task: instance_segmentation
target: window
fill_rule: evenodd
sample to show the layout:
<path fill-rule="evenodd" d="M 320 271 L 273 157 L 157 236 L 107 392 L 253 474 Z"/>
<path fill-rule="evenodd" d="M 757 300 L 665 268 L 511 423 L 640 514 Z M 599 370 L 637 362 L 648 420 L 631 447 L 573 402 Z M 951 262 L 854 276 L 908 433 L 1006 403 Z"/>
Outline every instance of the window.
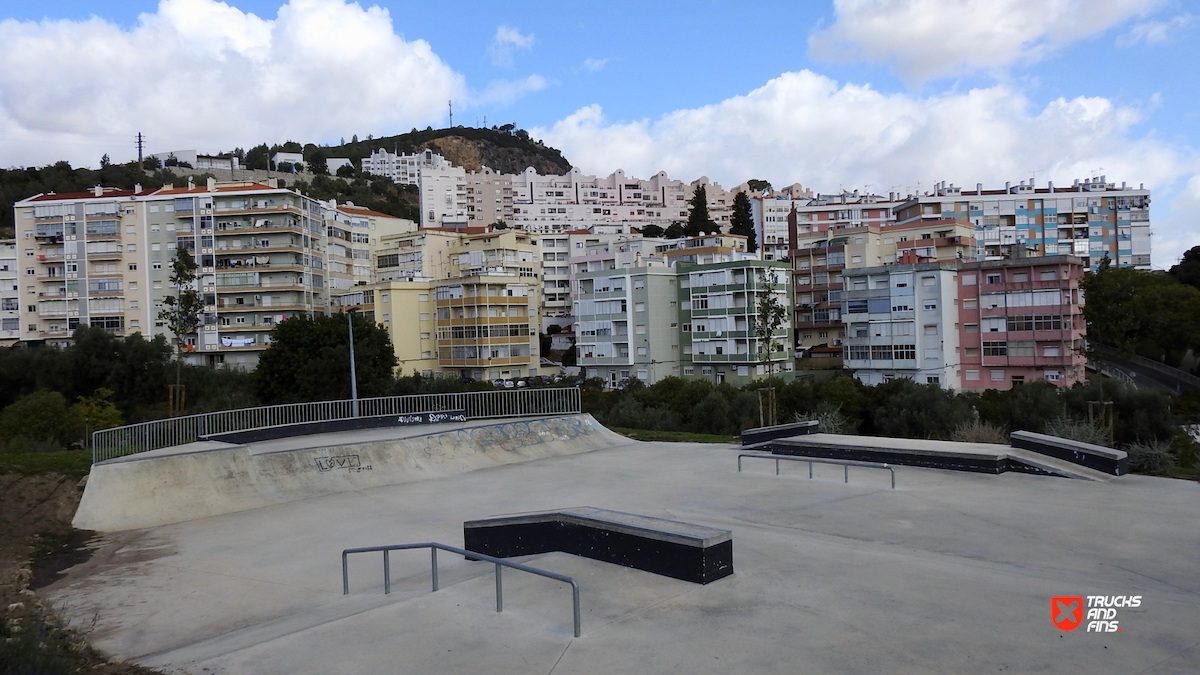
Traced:
<path fill-rule="evenodd" d="M 847 304 L 847 313 L 853 314 L 856 313 L 867 313 L 868 309 L 868 300 L 850 300 Z"/>
<path fill-rule="evenodd" d="M 635 303 L 635 312 L 644 312 L 645 310 L 645 303 Z"/>
<path fill-rule="evenodd" d="M 1045 281 L 1052 281 L 1058 279 L 1058 275 L 1057 271 L 1053 270 L 1047 271 L 1041 271 L 1039 276 L 1040 280 Z"/>
<path fill-rule="evenodd" d="M 1008 356 L 1007 347 L 1008 343 L 1000 341 L 983 341 L 983 356 Z"/>
<path fill-rule="evenodd" d="M 923 304 L 923 309 L 927 311 L 937 310 L 937 304 L 934 302 L 927 302 Z"/>
<path fill-rule="evenodd" d="M 940 384 L 940 376 L 927 376 L 926 380 L 928 384 Z"/>
<path fill-rule="evenodd" d="M 895 345 L 893 355 L 895 359 L 899 359 L 916 360 L 916 354 L 915 345 Z"/>
<path fill-rule="evenodd" d="M 986 278 L 986 283 L 991 284 L 998 284 L 1002 283 L 1002 275 L 999 273 L 994 273 L 992 274 L 988 274 Z"/>
<path fill-rule="evenodd" d="M 129 244 L 127 247 L 127 251 L 130 252 L 136 252 L 137 249 L 135 244 Z"/>
<path fill-rule="evenodd" d="M 162 263 L 160 262 L 153 262 L 152 265 L 152 269 L 157 270 L 161 270 L 162 268 Z"/>
<path fill-rule="evenodd" d="M 1004 379 L 1005 371 L 1001 369 L 995 369 L 990 371 L 990 379 L 993 381 L 1003 381 Z"/>
<path fill-rule="evenodd" d="M 419 320 L 424 321 L 429 321 L 430 319 L 430 313 L 428 312 L 421 312 L 419 315 Z"/>
<path fill-rule="evenodd" d="M 974 298 L 964 298 L 962 301 L 962 309 L 978 309 L 978 300 Z"/>
<path fill-rule="evenodd" d="M 966 380 L 971 381 L 978 381 L 980 378 L 980 371 L 976 370 L 966 370 Z"/>
<path fill-rule="evenodd" d="M 968 275 L 962 275 L 962 285 L 966 286 L 975 285 L 977 284 L 977 277 L 973 273 Z"/>
<path fill-rule="evenodd" d="M 643 335 L 647 333 L 646 325 L 642 325 L 638 324 L 640 325 L 635 325 L 635 334 Z"/>
<path fill-rule="evenodd" d="M 867 360 L 870 358 L 871 354 L 869 347 L 860 345 L 861 346 L 850 346 L 846 348 L 846 358 L 849 360 Z"/>
<path fill-rule="evenodd" d="M 871 351 L 871 360 L 892 360 L 892 345 L 873 345 L 870 347 Z"/>
<path fill-rule="evenodd" d="M 1029 281 L 1029 272 L 1014 272 L 1012 277 L 1012 281 L 1017 283 Z"/>
<path fill-rule="evenodd" d="M 683 368 L 683 374 L 686 376 L 690 376 L 694 375 L 694 367 L 690 366 Z"/>
<path fill-rule="evenodd" d="M 1015 357 L 1030 357 L 1034 356 L 1034 343 L 1031 341 L 1009 341 L 1007 345 L 1008 356 Z"/>
<path fill-rule="evenodd" d="M 1060 347 L 1057 345 L 1044 345 L 1042 349 L 1042 355 L 1046 357 L 1056 357 L 1060 356 Z"/>
<path fill-rule="evenodd" d="M 646 356 L 647 354 L 647 348 L 645 347 L 638 347 L 636 351 L 638 357 L 639 356 Z"/>
<path fill-rule="evenodd" d="M 929 335 L 934 336 L 938 335 L 938 325 L 925 325 L 923 328 L 923 335 Z"/>
<path fill-rule="evenodd" d="M 1012 385 L 1015 386 L 1023 385 L 1025 381 L 1025 376 L 1013 375 L 1012 378 Z"/>
<path fill-rule="evenodd" d="M 137 269 L 137 265 L 136 263 L 132 263 L 128 265 L 129 272 L 130 271 L 136 271 Z"/>
<path fill-rule="evenodd" d="M 936 277 L 932 276 L 923 276 L 921 279 L 922 286 L 931 287 L 936 285 Z"/>

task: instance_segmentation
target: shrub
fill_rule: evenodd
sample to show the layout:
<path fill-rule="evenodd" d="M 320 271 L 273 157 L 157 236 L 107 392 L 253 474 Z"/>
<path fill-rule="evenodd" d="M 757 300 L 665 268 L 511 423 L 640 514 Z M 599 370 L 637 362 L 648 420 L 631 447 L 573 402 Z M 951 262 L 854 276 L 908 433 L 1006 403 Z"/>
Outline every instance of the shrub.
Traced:
<path fill-rule="evenodd" d="M 1008 431 L 1004 427 L 981 420 L 975 420 L 957 425 L 951 436 L 951 440 L 959 442 L 1003 444 L 1007 445 L 1009 441 Z"/>
<path fill-rule="evenodd" d="M 63 395 L 55 391 L 41 390 L 20 398 L 0 413 L 0 441 L 9 451 L 26 452 L 31 450 L 58 449 L 83 437 L 82 421 L 72 414 Z"/>
<path fill-rule="evenodd" d="M 1135 472 L 1154 474 L 1165 474 L 1176 465 L 1176 458 L 1173 452 L 1172 441 L 1160 441 L 1155 438 L 1148 441 L 1139 441 L 1123 446 L 1124 451 L 1128 453 L 1130 469 Z"/>
<path fill-rule="evenodd" d="M 818 432 L 822 433 L 837 434 L 854 434 L 857 430 L 857 425 L 841 412 L 841 405 L 837 405 L 827 402 L 822 402 L 813 410 L 807 413 L 796 413 L 793 420 L 797 422 L 811 421 L 816 420 L 819 424 Z"/>
<path fill-rule="evenodd" d="M 1044 434 L 1108 447 L 1109 443 L 1106 430 L 1098 425 L 1085 419 L 1072 417 L 1064 414 L 1052 419 L 1046 426 Z"/>

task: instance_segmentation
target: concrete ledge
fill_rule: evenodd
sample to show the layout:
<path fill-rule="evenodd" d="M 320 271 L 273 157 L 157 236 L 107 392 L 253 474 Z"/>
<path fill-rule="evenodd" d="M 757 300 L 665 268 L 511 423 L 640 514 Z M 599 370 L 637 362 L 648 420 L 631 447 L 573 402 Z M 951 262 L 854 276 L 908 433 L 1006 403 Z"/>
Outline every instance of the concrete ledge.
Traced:
<path fill-rule="evenodd" d="M 997 474 L 1010 470 L 1007 454 L 1008 447 L 996 444 L 961 443 L 946 441 L 824 434 L 815 434 L 777 440 L 771 443 L 770 450 L 774 454 L 806 456 L 975 472 Z"/>
<path fill-rule="evenodd" d="M 1010 434 L 1010 442 L 1013 447 L 1046 455 L 1115 476 L 1128 474 L 1128 460 L 1127 453 L 1101 446 L 1068 439 L 1025 431 L 1017 431 Z"/>
<path fill-rule="evenodd" d="M 753 445 L 777 439 L 801 435 L 807 435 L 819 433 L 819 422 L 815 420 L 749 429 L 742 432 L 741 441 L 743 446 Z"/>
<path fill-rule="evenodd" d="M 646 571 L 694 583 L 707 584 L 733 573 L 731 532 L 705 526 L 590 507 L 579 507 L 560 510 L 530 513 L 464 522 L 464 548 L 500 558 L 555 552 L 563 552 Z"/>

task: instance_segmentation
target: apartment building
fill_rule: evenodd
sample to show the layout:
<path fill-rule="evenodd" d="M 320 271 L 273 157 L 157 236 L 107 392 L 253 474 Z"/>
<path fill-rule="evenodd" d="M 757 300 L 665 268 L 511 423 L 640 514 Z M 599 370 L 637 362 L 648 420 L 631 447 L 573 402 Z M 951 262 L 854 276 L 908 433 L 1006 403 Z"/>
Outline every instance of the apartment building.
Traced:
<path fill-rule="evenodd" d="M 1047 256 L 988 261 L 941 261 L 846 270 L 842 312 L 847 331 L 844 341 L 844 363 L 862 383 L 873 385 L 900 377 L 957 390 L 1005 389 L 1042 378 L 1065 387 L 1084 380 L 1082 342 L 1085 332 L 1079 287 L 1084 271 L 1081 259 L 1070 256 Z"/>
<path fill-rule="evenodd" d="M 421 219 L 421 228 L 463 229 L 471 226 L 467 208 L 466 173 L 464 169 L 450 165 L 442 167 L 425 167 L 421 169 L 419 184 Z"/>
<path fill-rule="evenodd" d="M 744 384 L 755 378 L 790 370 L 791 318 L 787 263 L 746 259 L 704 264 L 686 263 L 670 266 L 665 257 L 633 251 L 619 252 L 608 251 L 572 259 L 575 270 L 574 328 L 578 361 L 588 377 L 598 377 L 613 387 L 632 377 L 651 384 L 667 376 L 702 377 L 718 383 Z M 766 294 L 772 294 L 786 316 L 770 338 L 765 340 L 755 332 L 755 317 Z"/>
<path fill-rule="evenodd" d="M 668 376 L 679 376 L 681 372 L 677 271 L 659 262 L 646 261 L 644 266 L 602 269 L 577 273 L 574 304 L 577 362 L 587 376 L 602 378 L 609 387 L 616 387 L 633 377 L 650 385 Z"/>
<path fill-rule="evenodd" d="M 336 294 L 354 287 L 373 283 L 377 280 L 374 261 L 382 241 L 389 238 L 417 231 L 417 224 L 413 221 L 355 206 L 351 203 L 340 205 L 333 203 L 324 203 L 322 216 L 326 224 L 328 282 L 331 293 Z"/>
<path fill-rule="evenodd" d="M 1107 182 L 1105 175 L 1094 179 L 1076 180 L 1072 186 L 1064 187 L 1049 183 L 1044 187 L 1036 187 L 1033 180 L 1006 184 L 1004 189 L 984 190 L 980 183 L 974 191 L 964 191 L 961 187 L 939 183 L 931 193 L 917 197 L 911 197 L 895 207 L 897 224 L 903 224 L 928 219 L 950 218 L 968 220 L 977 227 L 975 259 L 1004 257 L 1019 248 L 1040 255 L 1073 255 L 1080 258 L 1089 269 L 1096 270 L 1106 254 L 1115 266 L 1150 270 L 1151 248 L 1149 213 L 1150 191 L 1141 186 L 1137 188 Z"/>
<path fill-rule="evenodd" d="M 419 186 L 423 169 L 438 170 L 452 168 L 453 164 L 443 156 L 430 150 L 409 154 L 392 153 L 381 148 L 376 150 L 369 156 L 361 160 L 362 171 L 374 175 L 386 176 L 398 184 Z"/>
<path fill-rule="evenodd" d="M 41 342 L 66 347 L 72 331 L 81 324 L 99 327 L 120 336 L 140 331 L 152 336 L 153 330 L 147 235 L 146 228 L 146 202 L 138 200 L 150 194 L 141 190 L 119 190 L 97 187 L 88 192 L 38 195 L 17 202 L 14 206 L 18 268 L 20 340 L 28 342 Z M 166 238 L 161 235 L 154 242 L 161 250 Z"/>
<path fill-rule="evenodd" d="M 1000 261 L 980 261 L 964 263 L 958 266 L 959 317 L 958 322 L 962 388 L 966 390 L 1003 389 L 1041 379 L 1066 388 L 1084 381 L 1086 360 L 1082 344 L 1086 334 L 1081 283 L 1087 267 L 1078 256 L 1051 255 Z"/>
<path fill-rule="evenodd" d="M 507 224 L 512 220 L 514 212 L 513 207 L 513 176 L 498 173 L 486 166 L 479 171 L 467 172 L 465 179 L 465 207 L 469 224 L 473 226 L 486 226 L 502 222 Z"/>
<path fill-rule="evenodd" d="M 655 246 L 655 253 L 662 256 L 670 266 L 680 263 L 712 264 L 736 260 L 755 259 L 757 255 L 748 251 L 748 237 L 741 235 L 715 234 L 671 240 L 661 240 Z"/>
<path fill-rule="evenodd" d="M 161 334 L 170 337 L 169 327 L 157 318 L 165 296 L 176 293 L 169 280 L 176 249 L 182 247 L 191 252 L 197 263 L 197 284 L 205 306 L 200 332 L 187 338 L 194 362 L 253 367 L 259 352 L 268 346 L 273 325 L 294 313 L 328 311 L 325 235 L 320 203 L 288 190 L 251 182 L 218 183 L 210 179 L 206 185 L 189 184 L 149 191 L 97 188 L 84 193 L 38 195 L 15 203 L 17 245 L 22 266 L 20 316 L 21 340 L 65 346 L 77 325 L 91 325 L 122 336 L 140 332 L 149 338 Z"/>
<path fill-rule="evenodd" d="M 875 385 L 897 378 L 907 378 L 925 384 L 935 384 L 952 389 L 961 389 L 959 355 L 957 261 L 910 264 L 898 264 L 847 270 L 843 272 L 845 283 L 841 311 L 846 327 L 843 362 L 863 384 Z"/>
<path fill-rule="evenodd" d="M 738 387 L 758 378 L 793 370 L 792 351 L 792 305 L 788 263 L 781 261 L 740 260 L 703 265 L 681 263 L 677 265 L 680 298 L 678 315 L 683 377 L 701 377 L 717 383 L 727 382 Z M 769 300 L 784 310 L 783 319 L 768 336 L 759 332 L 760 312 Z"/>
<path fill-rule="evenodd" d="M 0 348 L 14 345 L 20 339 L 20 296 L 18 284 L 19 277 L 18 270 L 19 257 L 16 240 L 0 240 Z"/>

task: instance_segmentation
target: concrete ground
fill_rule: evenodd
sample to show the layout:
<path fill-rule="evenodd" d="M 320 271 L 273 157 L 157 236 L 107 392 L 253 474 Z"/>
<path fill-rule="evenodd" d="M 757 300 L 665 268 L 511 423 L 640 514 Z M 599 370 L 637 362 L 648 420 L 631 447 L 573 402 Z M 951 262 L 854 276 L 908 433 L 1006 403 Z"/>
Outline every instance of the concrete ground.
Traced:
<path fill-rule="evenodd" d="M 92 558 L 50 589 L 52 600 L 78 626 L 91 626 L 94 645 L 124 659 L 173 672 L 194 673 L 764 673 L 1197 673 L 1200 666 L 1200 485 L 1133 475 L 1104 483 L 1010 473 L 994 476 L 897 466 L 897 490 L 888 489 L 888 472 L 852 468 L 846 485 L 840 467 L 817 465 L 811 481 L 804 464 L 786 462 L 777 478 L 772 461 L 748 461 L 738 474 L 734 446 L 619 441 L 611 447 L 391 486 L 381 486 L 137 531 L 105 535 Z M 461 547 L 463 521 L 492 515 L 584 505 L 662 517 L 733 530 L 735 575 L 703 586 L 562 554 L 529 556 L 527 564 L 576 577 L 582 588 L 583 636 L 572 637 L 570 591 L 563 584 L 509 570 L 504 573 L 505 612 L 496 614 L 492 566 L 440 554 L 442 589 L 431 594 L 427 551 L 392 554 L 392 595 L 384 596 L 379 555 L 351 557 L 351 596 L 342 596 L 339 553 L 343 548 L 431 540 Z M 1119 633 L 1061 632 L 1051 623 L 1051 597 L 1065 595 L 1142 595 L 1141 607 L 1118 610 Z"/>

